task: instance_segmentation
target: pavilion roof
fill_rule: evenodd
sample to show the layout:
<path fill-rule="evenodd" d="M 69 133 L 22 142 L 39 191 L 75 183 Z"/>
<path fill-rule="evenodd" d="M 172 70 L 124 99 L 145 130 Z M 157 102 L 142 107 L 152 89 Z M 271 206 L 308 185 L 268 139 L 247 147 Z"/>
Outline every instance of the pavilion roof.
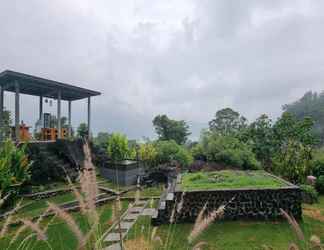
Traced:
<path fill-rule="evenodd" d="M 60 82 L 39 77 L 9 70 L 4 70 L 0 75 L 0 85 L 4 87 L 5 91 L 15 92 L 15 82 L 17 81 L 19 84 L 19 89 L 20 93 L 30 95 L 36 96 L 40 96 L 57 99 L 58 94 L 58 90 L 61 90 L 61 96 L 62 100 L 71 101 L 77 100 L 89 97 L 94 96 L 100 95 L 102 93 L 96 91 L 83 88 Z"/>

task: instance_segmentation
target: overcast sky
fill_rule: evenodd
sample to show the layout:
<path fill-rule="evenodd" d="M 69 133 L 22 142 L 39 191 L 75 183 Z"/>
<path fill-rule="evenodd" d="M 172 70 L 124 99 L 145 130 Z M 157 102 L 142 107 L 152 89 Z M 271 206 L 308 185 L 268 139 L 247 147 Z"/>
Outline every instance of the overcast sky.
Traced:
<path fill-rule="evenodd" d="M 131 138 L 154 135 L 151 121 L 155 115 L 164 113 L 175 119 L 184 119 L 191 125 L 194 138 L 198 137 L 200 129 L 205 127 L 216 111 L 225 107 L 231 107 L 252 120 L 264 112 L 275 119 L 281 112 L 282 105 L 298 98 L 307 90 L 320 91 L 324 89 L 324 0 L 307 1 L 289 0 L 285 1 L 265 0 L 176 0 L 172 1 L 160 0 L 54 0 L 1 0 L 0 9 L 0 71 L 9 69 L 81 86 L 102 92 L 102 96 L 93 98 L 93 111 L 92 122 L 94 131 L 123 132 Z M 23 96 L 21 115 L 23 120 L 33 126 L 38 113 L 38 101 L 36 97 Z M 86 120 L 86 101 L 80 101 L 73 104 L 73 126 Z M 14 103 L 14 95 L 6 94 L 5 106 L 12 108 Z M 44 110 L 55 113 L 55 108 L 47 105 Z M 64 104 L 63 114 L 67 114 L 67 104 Z"/>

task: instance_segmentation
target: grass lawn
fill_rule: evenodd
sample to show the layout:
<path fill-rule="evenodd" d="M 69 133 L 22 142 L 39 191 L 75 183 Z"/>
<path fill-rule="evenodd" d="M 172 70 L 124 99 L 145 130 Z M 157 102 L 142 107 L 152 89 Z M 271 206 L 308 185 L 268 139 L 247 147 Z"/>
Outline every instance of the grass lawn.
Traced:
<path fill-rule="evenodd" d="M 47 243 L 41 241 L 37 241 L 35 236 L 30 240 L 27 241 L 26 245 L 21 249 L 26 249 L 45 250 L 50 249 L 57 250 L 75 250 L 77 246 L 77 240 L 74 234 L 70 230 L 66 224 L 61 220 L 57 218 L 53 220 L 50 218 L 46 218 L 42 224 L 43 226 L 50 223 L 48 229 L 47 233 L 48 239 Z M 12 238 L 17 230 L 18 227 L 12 227 L 9 232 L 4 239 L 0 240 L 0 249 L 4 249 L 13 250 L 18 249 L 20 245 L 27 236 L 30 235 L 30 231 L 26 230 L 18 239 L 17 241 L 8 248 L 9 243 Z M 98 212 L 100 215 L 100 232 L 102 233 L 106 231 L 111 225 L 109 221 L 112 211 L 111 204 L 107 204 L 103 206 L 98 208 Z M 90 226 L 86 218 L 78 212 L 75 212 L 71 214 L 76 221 L 80 229 L 84 232 L 88 231 Z M 128 204 L 127 200 L 122 202 L 123 207 L 123 211 L 128 208 Z"/>
<path fill-rule="evenodd" d="M 277 179 L 272 177 L 268 175 L 263 171 L 249 171 L 227 170 L 221 171 L 209 172 L 189 173 L 182 175 L 181 183 L 181 187 L 184 191 L 203 190 L 219 189 L 250 188 L 277 188 L 281 187 L 286 186 L 286 184 Z"/>
<path fill-rule="evenodd" d="M 283 220 L 275 222 L 237 221 L 218 221 L 213 224 L 199 237 L 195 243 L 201 241 L 206 241 L 209 245 L 203 249 L 224 250 L 261 250 L 266 245 L 276 250 L 287 250 L 290 243 L 293 242 L 297 243 L 298 241 L 294 233 L 287 222 Z M 156 236 L 160 237 L 163 243 L 162 248 L 159 243 L 155 243 L 155 249 L 161 249 L 184 250 L 188 249 L 187 238 L 194 224 L 179 224 L 177 225 L 162 225 L 157 228 Z M 300 224 L 304 232 L 307 239 L 314 234 L 320 237 L 323 243 L 324 239 L 324 222 L 322 222 L 315 217 L 312 218 L 305 214 L 303 220 Z M 140 237 L 140 235 L 145 235 L 149 241 L 152 229 L 149 218 L 142 216 L 137 223 L 132 229 L 128 235 L 128 239 L 132 239 Z M 320 212 L 324 212 L 324 197 L 320 197 L 320 203 L 313 206 L 308 205 L 304 207 L 312 207 Z M 168 247 L 164 246 L 169 242 Z"/>

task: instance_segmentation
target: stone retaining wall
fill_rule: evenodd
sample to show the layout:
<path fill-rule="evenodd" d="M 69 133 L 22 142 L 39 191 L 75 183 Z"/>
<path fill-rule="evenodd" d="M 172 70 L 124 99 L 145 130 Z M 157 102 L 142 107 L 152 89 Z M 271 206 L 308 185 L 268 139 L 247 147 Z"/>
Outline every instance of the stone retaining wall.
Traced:
<path fill-rule="evenodd" d="M 160 224 L 169 222 L 172 211 L 175 207 L 175 220 L 178 222 L 194 222 L 202 208 L 207 203 L 206 213 L 217 209 L 222 205 L 227 204 L 223 219 L 227 220 L 246 219 L 257 219 L 266 220 L 282 218 L 280 211 L 281 208 L 298 219 L 302 218 L 301 195 L 300 188 L 282 180 L 287 186 L 282 188 L 252 189 L 235 189 L 219 190 L 197 191 L 192 191 L 184 193 L 177 186 L 172 190 L 168 190 L 163 199 L 161 198 L 157 216 L 153 219 L 153 223 Z"/>

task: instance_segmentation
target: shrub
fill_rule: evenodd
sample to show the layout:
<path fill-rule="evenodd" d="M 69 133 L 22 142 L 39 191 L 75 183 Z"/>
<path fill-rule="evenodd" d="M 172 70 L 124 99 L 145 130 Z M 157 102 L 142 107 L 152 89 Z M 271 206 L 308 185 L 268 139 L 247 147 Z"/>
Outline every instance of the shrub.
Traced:
<path fill-rule="evenodd" d="M 184 148 L 180 146 L 178 152 L 174 155 L 173 159 L 179 164 L 183 167 L 188 167 L 193 162 L 193 158 L 189 151 Z"/>
<path fill-rule="evenodd" d="M 187 149 L 182 146 L 178 145 L 175 141 L 171 140 L 169 141 L 159 141 L 155 143 L 155 148 L 157 152 L 156 159 L 157 163 L 160 164 L 170 163 L 173 161 L 175 161 L 180 164 L 181 167 L 185 167 L 189 166 L 192 162 L 193 161 L 192 157 L 190 153 Z"/>
<path fill-rule="evenodd" d="M 155 166 L 157 158 L 157 151 L 153 144 L 149 143 L 144 143 L 146 144 L 141 144 L 139 150 L 139 157 L 146 167 L 148 166 L 152 167 Z"/>
<path fill-rule="evenodd" d="M 322 175 L 318 177 L 316 181 L 316 187 L 317 191 L 321 194 L 324 194 L 324 175 Z"/>
<path fill-rule="evenodd" d="M 289 140 L 286 145 L 282 146 L 281 151 L 276 154 L 272 159 L 274 171 L 285 178 L 294 183 L 301 184 L 305 182 L 306 178 L 311 172 L 311 156 L 312 158 L 311 151 L 311 147 L 303 144 L 295 140 Z"/>
<path fill-rule="evenodd" d="M 4 141 L 0 147 L 0 186 L 1 194 L 4 195 L 9 192 L 13 194 L 17 194 L 19 190 L 18 189 L 22 184 L 30 178 L 29 172 L 29 168 L 31 164 L 28 160 L 27 156 L 25 153 L 25 144 L 21 147 L 16 147 L 12 141 L 8 139 L 8 140 Z"/>
<path fill-rule="evenodd" d="M 314 187 L 310 185 L 302 185 L 300 186 L 302 193 L 302 198 L 304 203 L 307 203 L 312 204 L 316 202 L 318 202 L 318 193 Z"/>
<path fill-rule="evenodd" d="M 200 143 L 195 145 L 194 145 L 191 150 L 191 153 L 194 159 L 197 160 L 206 160 L 207 158 L 206 154 L 202 145 Z"/>
<path fill-rule="evenodd" d="M 210 136 L 206 145 L 206 153 L 208 161 L 212 161 L 220 163 L 225 163 L 226 165 L 230 165 L 234 167 L 238 167 L 242 169 L 257 169 L 261 168 L 261 164 L 257 160 L 249 145 L 244 143 L 240 141 L 236 138 L 229 136 L 217 136 L 214 135 Z"/>
<path fill-rule="evenodd" d="M 324 154 L 323 150 L 319 150 L 314 153 L 314 158 L 312 162 L 313 175 L 317 177 L 324 175 Z"/>
<path fill-rule="evenodd" d="M 128 157 L 129 152 L 128 145 L 128 141 L 126 136 L 118 133 L 113 133 L 109 139 L 108 144 L 107 151 L 108 155 L 113 161 L 117 161 L 124 160 Z"/>

